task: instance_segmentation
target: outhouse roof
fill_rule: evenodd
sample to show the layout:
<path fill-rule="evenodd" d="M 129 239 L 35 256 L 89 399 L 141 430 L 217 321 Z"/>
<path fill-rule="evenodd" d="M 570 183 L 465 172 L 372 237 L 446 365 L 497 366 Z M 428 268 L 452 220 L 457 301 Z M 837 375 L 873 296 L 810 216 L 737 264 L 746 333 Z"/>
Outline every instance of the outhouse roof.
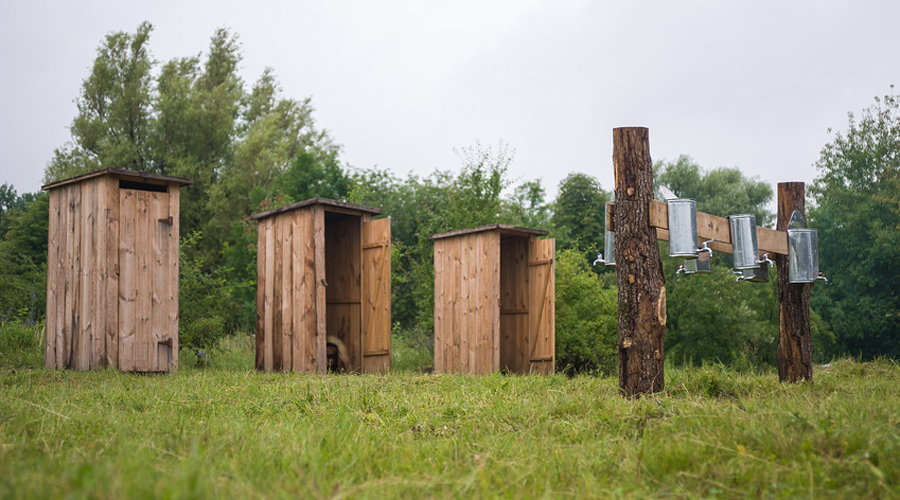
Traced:
<path fill-rule="evenodd" d="M 502 234 L 506 234 L 518 236 L 543 236 L 549 233 L 543 230 L 533 229 L 503 224 L 493 224 L 484 226 L 447 232 L 432 235 L 428 238 L 433 240 L 480 232 L 497 230 Z"/>
<path fill-rule="evenodd" d="M 340 209 L 378 215 L 384 213 L 381 209 L 361 205 L 357 205 L 326 198 L 320 197 L 316 197 L 264 212 L 252 215 L 250 218 L 253 220 L 259 220 L 270 216 L 304 207 L 315 205 L 324 205 Z"/>
<path fill-rule="evenodd" d="M 182 185 L 188 185 L 193 184 L 193 180 L 185 178 L 175 177 L 151 173 L 114 168 L 106 168 L 59 181 L 42 186 L 41 190 L 47 190 L 79 182 L 96 177 L 107 175 L 114 175 L 118 177 L 136 179 L 146 181 L 160 181 L 166 183 L 176 183 Z"/>

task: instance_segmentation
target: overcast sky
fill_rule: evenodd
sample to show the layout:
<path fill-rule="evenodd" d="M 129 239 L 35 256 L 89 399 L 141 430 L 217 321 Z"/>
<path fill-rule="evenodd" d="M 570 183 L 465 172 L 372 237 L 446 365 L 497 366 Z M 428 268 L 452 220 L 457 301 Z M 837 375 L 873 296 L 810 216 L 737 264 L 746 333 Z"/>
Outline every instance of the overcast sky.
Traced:
<path fill-rule="evenodd" d="M 342 145 L 342 160 L 352 166 L 388 168 L 398 175 L 460 169 L 461 160 L 453 150 L 479 143 L 496 148 L 501 141 L 516 154 L 508 172 L 515 181 L 541 179 L 552 200 L 562 179 L 574 171 L 596 176 L 605 189 L 612 189 L 612 128 L 622 126 L 649 126 L 652 158 L 672 160 L 685 153 L 706 168 L 733 167 L 769 183 L 813 180 L 819 151 L 831 138 L 827 129 L 846 130 L 848 112 L 859 112 L 900 81 L 900 1 L 589 1 L 577 0 L 365 1 L 342 0 L 314 1 L 155 0 L 150 2 L 2 0 L 0 8 L 0 182 L 11 182 L 19 193 L 37 191 L 53 150 L 66 142 L 76 110 L 74 102 L 105 34 L 114 31 L 133 32 L 144 19 L 155 25 L 148 47 L 159 62 L 205 52 L 215 28 L 226 27 L 239 34 L 243 49 L 242 77 L 248 86 L 270 65 L 288 98 L 312 97 L 316 121 Z"/>

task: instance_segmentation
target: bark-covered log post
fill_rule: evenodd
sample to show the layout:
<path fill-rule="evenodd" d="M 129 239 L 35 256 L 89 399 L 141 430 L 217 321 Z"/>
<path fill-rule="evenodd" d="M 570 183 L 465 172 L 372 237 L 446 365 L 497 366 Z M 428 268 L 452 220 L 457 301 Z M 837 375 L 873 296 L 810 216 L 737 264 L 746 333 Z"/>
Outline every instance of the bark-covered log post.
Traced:
<path fill-rule="evenodd" d="M 664 390 L 664 366 L 663 352 L 666 321 L 665 281 L 657 241 L 656 229 L 650 226 L 650 203 L 653 198 L 652 164 L 649 149 L 649 130 L 641 126 L 613 129 L 614 144 L 613 161 L 615 173 L 615 248 L 618 295 L 618 327 L 619 383 L 621 394 L 630 397 Z"/>
<path fill-rule="evenodd" d="M 813 283 L 792 284 L 789 280 L 789 256 L 776 254 L 775 261 L 777 268 L 777 283 L 779 310 L 779 338 L 776 354 L 776 360 L 780 382 L 796 382 L 802 380 L 812 380 L 810 309 L 810 297 Z M 799 210 L 806 219 L 805 202 L 805 185 L 801 182 L 784 182 L 777 185 L 778 208 L 777 217 L 777 231 L 786 231 L 794 210 Z"/>

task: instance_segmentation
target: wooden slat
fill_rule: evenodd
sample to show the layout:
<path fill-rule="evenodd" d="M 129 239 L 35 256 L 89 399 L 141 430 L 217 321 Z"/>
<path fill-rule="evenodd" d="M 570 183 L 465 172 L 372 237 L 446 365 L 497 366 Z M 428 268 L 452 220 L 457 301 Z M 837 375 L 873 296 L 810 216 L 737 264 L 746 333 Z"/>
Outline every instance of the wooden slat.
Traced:
<path fill-rule="evenodd" d="M 171 338 L 168 331 L 169 321 L 169 289 L 170 283 L 168 276 L 170 269 L 168 251 L 168 246 L 170 227 L 167 221 L 169 212 L 168 194 L 152 192 L 149 197 L 150 205 L 149 223 L 151 231 L 149 244 L 150 248 L 150 272 L 152 277 L 149 291 L 151 310 L 150 318 L 151 324 L 149 342 L 150 371 L 167 371 L 169 362 L 168 346 L 164 343 Z"/>
<path fill-rule="evenodd" d="M 315 272 L 315 285 L 316 349 L 316 372 L 325 374 L 327 370 L 327 357 L 326 353 L 327 343 L 326 287 L 325 220 L 325 212 L 321 205 L 315 205 L 313 209 L 313 241 Z"/>
<path fill-rule="evenodd" d="M 450 373 L 459 373 L 463 363 L 460 357 L 460 334 L 459 309 L 460 285 L 461 277 L 459 256 L 460 238 L 453 238 L 447 247 L 448 267 L 444 270 L 448 278 L 447 284 L 449 288 L 444 292 L 447 300 L 447 334 L 444 339 L 446 349 L 444 363 Z"/>
<path fill-rule="evenodd" d="M 479 334 L 476 313 L 478 296 L 476 280 L 477 276 L 477 265 L 476 244 L 478 239 L 476 234 L 468 234 L 460 237 L 460 295 L 459 299 L 460 327 L 458 334 L 460 338 L 460 356 L 463 372 L 470 373 L 482 373 L 485 369 L 477 355 L 480 349 L 484 347 L 479 344 Z"/>
<path fill-rule="evenodd" d="M 471 310 L 472 315 L 471 320 L 462 325 L 464 336 L 468 332 L 469 342 L 475 348 L 470 350 L 469 372 L 484 375 L 494 372 L 493 359 L 493 342 L 492 319 L 493 304 L 491 302 L 491 267 L 494 241 L 500 237 L 496 231 L 485 232 L 470 234 L 461 238 L 468 241 L 465 249 L 471 286 L 465 291 L 468 297 L 468 306 Z M 499 253 L 499 244 L 495 249 Z M 499 301 L 496 305 L 499 313 Z"/>
<path fill-rule="evenodd" d="M 81 273 L 83 256 L 82 251 L 82 230 L 84 222 L 83 217 L 81 185 L 73 185 L 72 189 L 73 201 L 73 210 L 72 215 L 73 229 L 71 234 L 72 240 L 72 253 L 73 257 L 70 270 L 70 282 L 71 306 L 67 306 L 66 312 L 72 318 L 67 332 L 70 338 L 66 355 L 66 368 L 79 369 L 79 354 L 82 348 L 81 327 L 81 320 L 82 278 Z"/>
<path fill-rule="evenodd" d="M 105 273 L 107 277 L 106 289 L 105 332 L 106 339 L 105 344 L 106 365 L 119 368 L 119 345 L 120 341 L 119 318 L 119 232 L 120 210 L 118 180 L 112 177 L 106 177 L 106 200 L 107 210 L 105 216 L 106 234 Z"/>
<path fill-rule="evenodd" d="M 77 313 L 79 317 L 79 327 L 75 334 L 78 338 L 79 343 L 75 363 L 75 370 L 89 370 L 91 366 L 91 361 L 93 346 L 93 314 L 92 307 L 93 291 L 96 286 L 93 273 L 94 255 L 93 247 L 94 237 L 94 218 L 95 184 L 89 181 L 80 184 L 82 203 L 81 263 L 79 282 L 80 290 L 79 294 L 80 304 Z"/>
<path fill-rule="evenodd" d="M 153 276 L 151 262 L 154 258 L 152 245 L 150 241 L 154 235 L 157 223 L 151 220 L 152 210 L 151 192 L 145 191 L 137 191 L 138 209 L 136 215 L 136 237 L 135 248 L 138 259 L 137 280 L 135 284 L 137 301 L 136 308 L 136 338 L 133 343 L 134 353 L 134 371 L 145 372 L 151 371 L 155 364 L 153 359 L 156 353 L 156 344 L 153 337 L 152 326 L 152 284 Z"/>
<path fill-rule="evenodd" d="M 179 336 L 179 295 L 180 263 L 179 243 L 180 237 L 180 183 L 170 182 L 167 187 L 168 199 L 168 215 L 173 219 L 167 242 L 168 288 L 168 311 L 167 334 L 169 340 L 171 340 L 170 361 L 167 370 L 171 372 L 178 370 Z"/>
<path fill-rule="evenodd" d="M 444 271 L 444 266 L 446 259 L 446 245 L 448 240 L 436 240 L 434 243 L 434 274 L 435 278 L 434 293 L 434 353 L 433 368 L 435 373 L 445 373 L 445 369 L 443 361 L 444 357 L 444 334 L 446 318 L 445 307 L 446 300 L 444 289 L 446 278 Z"/>
<path fill-rule="evenodd" d="M 56 321 L 57 309 L 56 304 L 58 296 L 59 282 L 58 273 L 59 262 L 60 220 L 60 203 L 61 189 L 49 192 L 48 250 L 47 270 L 48 270 L 46 297 L 45 342 L 45 355 L 44 364 L 45 368 L 56 368 Z"/>
<path fill-rule="evenodd" d="M 265 319 L 267 311 L 266 304 L 266 291 L 267 247 L 266 230 L 267 220 L 262 220 L 257 222 L 257 296 L 256 303 L 257 307 L 256 318 L 256 352 L 255 365 L 257 370 L 265 370 L 265 358 L 264 354 L 266 349 L 265 341 L 266 329 L 266 323 Z"/>
<path fill-rule="evenodd" d="M 391 219 L 385 219 L 362 221 L 362 279 L 363 283 L 362 300 L 363 329 L 361 333 L 365 336 L 363 340 L 363 371 L 383 373 L 390 369 L 391 338 L 391 248 L 390 244 L 391 230 Z"/>
<path fill-rule="evenodd" d="M 293 311 L 294 307 L 292 279 L 293 273 L 293 251 L 292 247 L 293 239 L 293 217 L 291 213 L 286 213 L 277 218 L 282 227 L 281 232 L 282 260 L 282 303 L 281 307 L 282 313 L 281 344 L 280 348 L 282 361 L 281 366 L 282 371 L 291 371 L 293 365 L 292 356 L 292 345 L 291 341 L 293 328 Z"/>
<path fill-rule="evenodd" d="M 137 256 L 135 252 L 136 230 L 136 215 L 137 209 L 136 192 L 132 190 L 120 190 L 120 213 L 119 260 L 120 271 L 119 278 L 119 356 L 118 365 L 121 371 L 130 371 L 134 369 L 134 345 L 136 333 L 136 302 Z"/>
<path fill-rule="evenodd" d="M 274 226 L 274 256 L 273 315 L 272 350 L 273 364 L 272 369 L 278 371 L 283 370 L 284 366 L 283 359 L 283 351 L 284 327 L 283 318 L 285 311 L 283 272 L 285 257 L 283 234 L 285 215 L 279 215 L 272 218 Z"/>
<path fill-rule="evenodd" d="M 71 303 L 70 291 L 72 285 L 70 271 L 74 257 L 72 249 L 73 233 L 73 207 L 72 188 L 68 187 L 60 189 L 60 253 L 60 257 L 57 277 L 58 281 L 58 289 L 56 325 L 56 369 L 66 368 L 68 347 L 71 338 L 69 329 L 71 322 L 71 312 L 69 308 Z"/>
<path fill-rule="evenodd" d="M 274 299 L 275 293 L 275 246 L 276 242 L 275 237 L 274 218 L 265 219 L 265 224 L 261 225 L 260 230 L 264 230 L 266 240 L 265 247 L 266 252 L 265 261 L 265 291 L 264 308 L 265 312 L 264 321 L 264 343 L 263 355 L 264 359 L 263 368 L 267 371 L 272 371 L 274 367 L 273 350 L 273 336 L 275 320 L 275 312 L 274 314 L 275 303 Z"/>
<path fill-rule="evenodd" d="M 94 306 L 92 313 L 93 335 L 93 347 L 91 363 L 92 367 L 106 366 L 106 321 L 107 297 L 106 293 L 108 281 L 108 277 L 106 272 L 107 238 L 108 227 L 106 223 L 106 215 L 108 206 L 107 189 L 107 183 L 105 177 L 92 181 L 95 185 L 94 238 L 93 250 L 95 282 L 92 286 L 92 290 Z"/>
<path fill-rule="evenodd" d="M 300 282 L 302 303 L 297 305 L 302 308 L 301 347 L 303 354 L 303 373 L 316 373 L 318 366 L 318 322 L 316 304 L 316 264 L 314 211 L 310 209 L 301 212 L 302 232 L 302 253 L 300 257 L 300 263 L 302 267 L 302 281 Z"/>

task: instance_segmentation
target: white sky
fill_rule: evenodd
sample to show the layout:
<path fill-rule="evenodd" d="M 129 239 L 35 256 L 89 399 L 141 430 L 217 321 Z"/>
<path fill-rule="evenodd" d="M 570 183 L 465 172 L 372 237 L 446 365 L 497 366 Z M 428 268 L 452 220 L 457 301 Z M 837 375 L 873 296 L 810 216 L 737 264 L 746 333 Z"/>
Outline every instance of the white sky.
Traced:
<path fill-rule="evenodd" d="M 453 148 L 504 143 L 516 153 L 509 172 L 515 181 L 541 179 L 552 200 L 560 181 L 572 171 L 597 176 L 605 189 L 612 189 L 612 128 L 620 126 L 649 126 L 653 160 L 689 155 L 707 169 L 728 165 L 769 183 L 813 180 L 819 151 L 830 139 L 827 129 L 846 130 L 848 112 L 859 112 L 900 81 L 900 1 L 649 0 L 628 2 L 565 0 L 368 1 L 362 0 L 233 1 L 164 0 L 151 2 L 2 0 L 0 14 L 0 181 L 14 184 L 19 193 L 37 191 L 53 150 L 67 141 L 78 92 L 105 34 L 112 31 L 134 31 L 144 19 L 155 24 L 149 47 L 158 61 L 205 52 L 215 28 L 224 26 L 239 34 L 243 47 L 242 76 L 249 87 L 267 65 L 273 67 L 286 97 L 311 97 L 318 126 L 326 128 L 343 147 L 342 160 L 353 166 L 386 168 L 403 177 L 411 171 L 425 177 L 436 168 L 458 170 L 461 163 Z"/>

